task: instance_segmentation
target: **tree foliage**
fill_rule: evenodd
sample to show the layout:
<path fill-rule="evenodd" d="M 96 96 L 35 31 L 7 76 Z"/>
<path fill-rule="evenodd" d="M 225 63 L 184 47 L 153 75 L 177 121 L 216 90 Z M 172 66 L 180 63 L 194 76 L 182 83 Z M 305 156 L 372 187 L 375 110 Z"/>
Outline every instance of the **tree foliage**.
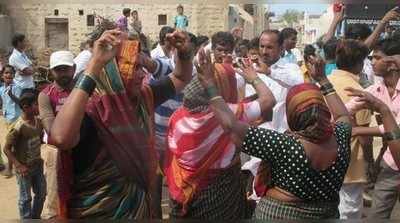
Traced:
<path fill-rule="evenodd" d="M 286 10 L 284 14 L 282 14 L 281 19 L 286 22 L 289 27 L 293 27 L 294 25 L 294 24 L 298 23 L 300 19 L 304 16 L 304 13 L 297 10 Z"/>

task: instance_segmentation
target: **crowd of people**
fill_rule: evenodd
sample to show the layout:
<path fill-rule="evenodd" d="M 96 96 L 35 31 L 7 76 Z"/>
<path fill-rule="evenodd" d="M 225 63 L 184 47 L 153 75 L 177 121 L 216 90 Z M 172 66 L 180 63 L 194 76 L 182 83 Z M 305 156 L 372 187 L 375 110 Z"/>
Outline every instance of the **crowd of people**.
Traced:
<path fill-rule="evenodd" d="M 183 13 L 183 7 L 178 5 L 174 26 L 161 28 L 157 45 L 149 49 L 137 10 L 123 9 L 123 15 L 114 22 L 102 20 L 85 44 L 85 50 L 75 57 L 71 51 L 57 51 L 51 54 L 49 64 L 53 82 L 34 82 L 34 67 L 25 52 L 27 40 L 23 34 L 16 34 L 12 40 L 13 52 L 1 71 L 2 83 L 0 89 L 3 117 L 7 124 L 5 145 L 2 149 L 9 160 L 7 165 L 0 159 L 4 175 L 9 178 L 15 173 L 19 192 L 18 205 L 21 218 L 98 219 L 160 219 L 166 214 L 175 219 L 361 219 L 363 215 L 363 195 L 372 194 L 372 207 L 369 215 L 364 217 L 388 219 L 399 197 L 400 131 L 398 124 L 400 120 L 400 36 L 383 34 L 389 22 L 400 18 L 397 8 L 387 12 L 373 32 L 365 25 L 349 25 L 343 37 L 334 37 L 337 26 L 343 20 L 344 8 L 334 13 L 334 18 L 328 32 L 315 44 L 306 45 L 300 59 L 295 50 L 298 32 L 294 29 L 265 30 L 257 37 L 251 40 L 242 39 L 241 29 L 213 33 L 211 37 L 195 35 L 187 31 L 188 19 Z M 170 201 L 170 213 L 163 213 L 161 205 L 163 183 L 166 183 Z M 381 137 L 384 143 L 378 157 L 374 160 L 372 141 L 373 137 Z M 373 126 L 370 121 L 375 116 L 379 126 Z"/>

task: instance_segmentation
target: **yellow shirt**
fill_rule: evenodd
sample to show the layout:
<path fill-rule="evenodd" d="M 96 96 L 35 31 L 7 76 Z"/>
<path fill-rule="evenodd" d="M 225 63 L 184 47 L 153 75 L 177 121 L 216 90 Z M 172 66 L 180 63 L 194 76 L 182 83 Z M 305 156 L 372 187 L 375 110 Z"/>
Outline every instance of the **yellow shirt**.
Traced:
<path fill-rule="evenodd" d="M 351 161 L 344 180 L 344 183 L 367 183 L 365 169 L 366 162 L 365 162 L 363 154 L 363 150 L 358 137 L 353 137 L 351 141 Z M 344 90 L 347 87 L 351 87 L 362 90 L 363 89 L 358 82 L 358 77 L 346 71 L 342 70 L 334 70 L 331 75 L 328 76 L 328 78 L 334 87 L 337 93 L 344 103 L 347 103 L 352 98 L 347 95 L 349 93 Z M 361 110 L 355 114 L 356 125 L 368 125 L 371 120 L 371 112 L 368 110 Z"/>

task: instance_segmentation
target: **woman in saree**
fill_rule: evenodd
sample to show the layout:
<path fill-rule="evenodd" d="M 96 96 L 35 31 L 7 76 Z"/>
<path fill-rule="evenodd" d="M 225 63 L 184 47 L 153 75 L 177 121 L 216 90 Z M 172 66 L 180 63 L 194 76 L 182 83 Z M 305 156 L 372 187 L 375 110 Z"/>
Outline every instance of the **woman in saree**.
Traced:
<path fill-rule="evenodd" d="M 271 187 L 257 205 L 254 216 L 258 219 L 319 219 L 338 218 L 339 191 L 350 161 L 350 142 L 352 126 L 348 113 L 343 103 L 336 94 L 334 89 L 324 75 L 324 62 L 319 59 L 314 59 L 309 67 L 313 78 L 321 85 L 321 91 L 316 85 L 308 83 L 294 86 L 289 90 L 286 101 L 287 117 L 290 130 L 285 133 L 280 133 L 272 130 L 253 127 L 237 119 L 226 103 L 222 96 L 212 91 L 208 94 L 210 106 L 220 124 L 233 139 L 237 147 L 242 148 L 243 152 L 266 161 L 271 167 Z M 215 88 L 214 72 L 209 57 L 205 56 L 203 51 L 199 66 L 202 67 L 201 82 L 205 88 Z M 331 123 L 332 116 L 336 123 Z"/>
<path fill-rule="evenodd" d="M 251 211 L 247 202 L 244 185 L 240 178 L 240 152 L 228 134 L 224 132 L 217 119 L 210 109 L 207 97 L 207 89 L 202 86 L 198 77 L 196 75 L 184 90 L 183 106 L 174 113 L 170 119 L 167 136 L 167 159 L 165 167 L 165 172 L 172 204 L 170 216 L 174 218 L 209 219 L 242 219 L 247 217 Z M 239 72 L 248 83 L 253 85 L 258 95 L 258 99 L 248 103 L 239 102 L 236 76 L 231 64 L 221 63 L 214 63 L 215 71 L 214 76 L 217 83 L 217 90 L 229 104 L 229 108 L 237 118 L 245 122 L 251 122 L 271 114 L 275 99 L 271 92 L 264 83 L 258 77 L 249 60 L 244 60 Z"/>
<path fill-rule="evenodd" d="M 150 205 L 152 181 L 156 173 L 156 161 L 153 136 L 154 124 L 154 108 L 179 92 L 190 81 L 192 72 L 192 58 L 191 47 L 187 34 L 180 32 L 176 32 L 168 36 L 169 40 L 177 50 L 177 67 L 169 76 L 151 85 L 143 84 L 143 79 L 146 73 L 143 69 L 154 65 L 150 59 L 140 54 L 139 42 L 134 40 L 128 40 L 126 34 L 116 30 L 110 30 L 104 32 L 94 45 L 92 57 L 86 70 L 56 117 L 50 131 L 50 143 L 55 145 L 60 151 L 58 176 L 60 207 L 60 218 L 138 219 L 152 218 Z"/>

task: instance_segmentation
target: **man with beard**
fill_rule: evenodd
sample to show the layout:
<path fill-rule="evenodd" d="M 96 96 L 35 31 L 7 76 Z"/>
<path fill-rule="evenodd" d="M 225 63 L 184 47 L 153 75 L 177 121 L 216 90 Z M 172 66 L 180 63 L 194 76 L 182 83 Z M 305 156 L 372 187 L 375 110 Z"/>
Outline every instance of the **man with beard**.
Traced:
<path fill-rule="evenodd" d="M 73 78 L 75 72 L 76 66 L 73 61 L 74 57 L 72 53 L 68 51 L 59 51 L 53 53 L 50 58 L 50 68 L 55 81 L 44 89 L 39 95 L 38 101 L 39 107 L 39 112 L 43 126 L 47 134 L 48 134 L 56 115 L 74 87 Z M 47 144 L 42 147 L 42 156 L 45 162 L 44 171 L 47 183 L 47 191 L 48 193 L 44 207 L 44 218 L 52 218 L 57 216 L 58 201 L 57 188 L 57 177 L 56 173 L 57 149 Z"/>
<path fill-rule="evenodd" d="M 283 49 L 283 44 L 284 42 L 283 37 L 278 30 L 266 30 L 262 32 L 259 41 L 259 67 L 262 64 L 263 69 L 258 69 L 259 76 L 267 85 L 271 90 L 277 101 L 277 103 L 274 108 L 273 119 L 269 124 L 265 125 L 265 127 L 281 132 L 283 132 L 288 129 L 286 118 L 285 102 L 287 90 L 293 86 L 304 82 L 303 76 L 300 69 L 297 64 L 289 63 L 283 58 L 281 56 Z M 252 96 L 256 91 L 248 84 L 246 87 L 246 96 Z"/>

